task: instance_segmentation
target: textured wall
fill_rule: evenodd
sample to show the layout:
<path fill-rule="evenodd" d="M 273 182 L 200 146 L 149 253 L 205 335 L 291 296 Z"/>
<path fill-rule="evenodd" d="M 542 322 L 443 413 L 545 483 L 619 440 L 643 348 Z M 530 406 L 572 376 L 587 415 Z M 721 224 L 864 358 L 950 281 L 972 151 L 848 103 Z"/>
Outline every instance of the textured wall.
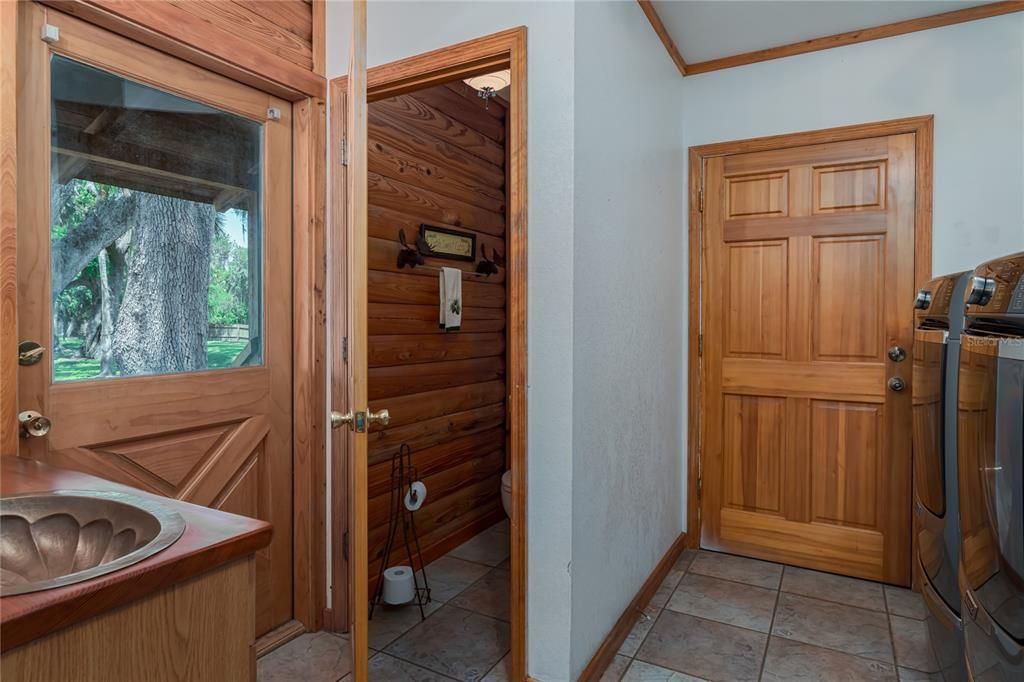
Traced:
<path fill-rule="evenodd" d="M 680 470 L 682 458 L 682 382 L 681 367 L 685 264 L 680 261 L 684 239 L 682 162 L 681 77 L 636 2 L 578 3 L 575 20 L 575 94 L 573 374 L 573 479 L 572 674 L 576 678 L 682 529 L 680 509 Z"/>

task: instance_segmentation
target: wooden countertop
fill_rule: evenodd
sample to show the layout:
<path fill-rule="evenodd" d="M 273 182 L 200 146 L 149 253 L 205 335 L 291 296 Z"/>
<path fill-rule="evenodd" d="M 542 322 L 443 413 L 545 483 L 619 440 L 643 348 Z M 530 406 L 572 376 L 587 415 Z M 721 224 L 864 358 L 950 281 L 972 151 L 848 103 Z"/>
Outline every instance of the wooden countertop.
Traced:
<path fill-rule="evenodd" d="M 146 559 L 123 569 L 82 582 L 44 591 L 0 598 L 0 651 L 6 651 L 109 610 L 132 602 L 265 547 L 271 540 L 272 528 L 268 523 L 159 496 L 79 472 L 51 467 L 40 462 L 3 455 L 0 459 L 0 495 L 4 496 L 61 489 L 82 490 L 117 490 L 158 500 L 181 514 L 187 524 L 183 535 L 169 547 Z"/>

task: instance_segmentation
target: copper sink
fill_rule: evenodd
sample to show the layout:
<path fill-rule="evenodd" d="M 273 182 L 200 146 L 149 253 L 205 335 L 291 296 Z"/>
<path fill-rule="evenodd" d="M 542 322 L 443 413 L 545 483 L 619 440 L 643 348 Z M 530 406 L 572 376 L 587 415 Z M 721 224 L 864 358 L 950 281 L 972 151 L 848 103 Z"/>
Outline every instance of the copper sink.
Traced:
<path fill-rule="evenodd" d="M 44 590 L 79 582 L 121 569 L 147 558 L 173 544 L 183 533 L 186 524 L 180 514 L 157 501 L 121 492 L 61 490 L 0 498 L 0 597 Z"/>

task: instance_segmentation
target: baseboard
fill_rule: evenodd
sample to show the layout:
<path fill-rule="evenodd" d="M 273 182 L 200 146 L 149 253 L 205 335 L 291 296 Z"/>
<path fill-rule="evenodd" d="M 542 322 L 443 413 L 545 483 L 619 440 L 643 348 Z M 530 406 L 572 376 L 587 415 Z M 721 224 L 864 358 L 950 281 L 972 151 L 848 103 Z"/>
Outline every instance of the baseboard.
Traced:
<path fill-rule="evenodd" d="M 682 533 L 673 543 L 644 583 L 639 591 L 619 618 L 583 671 L 579 679 L 582 682 L 595 682 L 600 679 L 611 663 L 622 644 L 629 635 L 640 616 L 651 600 L 686 547 L 686 533 Z"/>
<path fill-rule="evenodd" d="M 305 627 L 298 620 L 291 620 L 257 638 L 253 646 L 256 657 L 262 656 L 277 648 L 305 632 Z"/>

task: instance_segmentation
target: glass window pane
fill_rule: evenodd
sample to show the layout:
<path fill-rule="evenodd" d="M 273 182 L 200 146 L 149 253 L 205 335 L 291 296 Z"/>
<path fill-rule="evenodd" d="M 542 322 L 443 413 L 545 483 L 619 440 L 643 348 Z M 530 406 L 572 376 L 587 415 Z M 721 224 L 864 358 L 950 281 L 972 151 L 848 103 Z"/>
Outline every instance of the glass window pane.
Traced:
<path fill-rule="evenodd" d="M 262 125 L 56 55 L 51 60 L 51 239 L 54 381 L 185 372 L 262 364 L 261 150 Z"/>

